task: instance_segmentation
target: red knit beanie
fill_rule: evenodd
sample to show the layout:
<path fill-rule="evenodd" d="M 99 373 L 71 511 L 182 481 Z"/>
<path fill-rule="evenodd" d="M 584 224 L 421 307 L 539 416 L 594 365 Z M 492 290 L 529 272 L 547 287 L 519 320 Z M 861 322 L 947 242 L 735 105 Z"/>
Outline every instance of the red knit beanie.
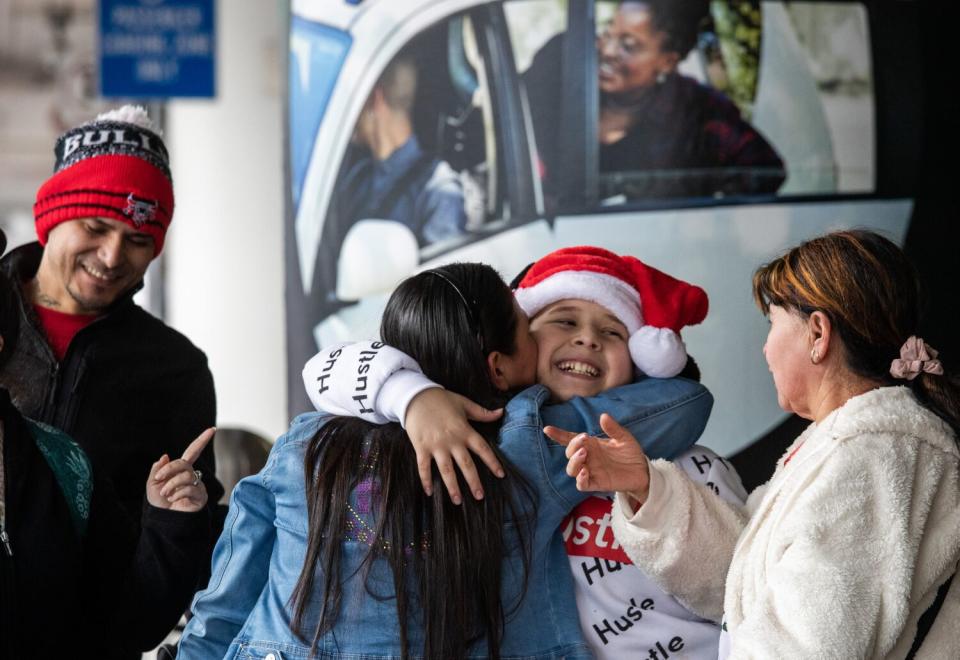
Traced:
<path fill-rule="evenodd" d="M 150 121 L 144 108 L 126 106 L 99 116 L 96 120 L 68 131 L 58 138 L 55 149 L 56 161 L 53 175 L 39 189 L 34 207 L 35 224 L 39 242 L 45 246 L 50 230 L 62 222 L 85 217 L 104 217 L 123 222 L 140 232 L 152 235 L 157 256 L 162 250 L 165 234 L 173 216 L 174 198 L 167 151 L 159 135 L 150 129 Z"/>

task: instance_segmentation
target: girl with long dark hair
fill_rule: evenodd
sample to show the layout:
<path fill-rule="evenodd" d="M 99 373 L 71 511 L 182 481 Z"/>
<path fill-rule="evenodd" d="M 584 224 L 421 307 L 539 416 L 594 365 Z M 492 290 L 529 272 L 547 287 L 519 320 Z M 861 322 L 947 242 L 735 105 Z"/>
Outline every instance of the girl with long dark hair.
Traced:
<path fill-rule="evenodd" d="M 362 420 L 309 414 L 299 417 L 275 445 L 264 471 L 239 483 L 215 554 L 211 582 L 192 604 L 194 614 L 181 643 L 181 657 L 262 657 L 266 654 L 327 657 L 489 657 L 590 657 L 579 630 L 572 581 L 557 524 L 582 497 L 565 474 L 563 448 L 546 440 L 540 432 L 545 423 L 569 423 L 578 417 L 585 430 L 594 431 L 601 409 L 617 413 L 637 436 L 651 439 L 661 455 L 682 451 L 698 437 L 711 403 L 710 395 L 697 383 L 676 379 L 647 392 L 645 382 L 632 385 L 642 406 L 619 399 L 585 400 L 578 407 L 542 406 L 550 395 L 543 387 L 529 388 L 509 401 L 502 421 L 475 425 L 490 443 L 506 479 L 479 465 L 483 499 L 465 498 L 461 505 L 422 493 L 414 450 L 399 423 L 376 426 Z M 507 394 L 534 382 L 537 350 L 508 288 L 493 269 L 479 264 L 454 264 L 419 274 L 401 284 L 388 303 L 381 326 L 382 343 L 371 344 L 366 360 L 371 365 L 396 348 L 416 360 L 428 378 L 491 409 L 503 405 Z M 311 388 L 325 388 L 341 353 L 336 348 L 315 357 L 309 370 Z M 373 372 L 361 365 L 350 374 L 357 411 L 366 410 Z M 444 480 L 439 471 L 432 474 L 435 488 Z"/>

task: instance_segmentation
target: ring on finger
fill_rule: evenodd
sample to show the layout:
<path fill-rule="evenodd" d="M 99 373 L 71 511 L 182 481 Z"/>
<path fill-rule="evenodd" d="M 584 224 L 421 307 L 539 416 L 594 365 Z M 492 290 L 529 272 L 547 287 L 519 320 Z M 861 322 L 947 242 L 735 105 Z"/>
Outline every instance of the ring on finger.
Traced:
<path fill-rule="evenodd" d="M 202 477 L 202 472 L 199 470 L 194 469 L 196 470 L 193 470 L 194 476 L 195 477 L 191 485 L 193 486 L 197 486 L 200 482 Z"/>

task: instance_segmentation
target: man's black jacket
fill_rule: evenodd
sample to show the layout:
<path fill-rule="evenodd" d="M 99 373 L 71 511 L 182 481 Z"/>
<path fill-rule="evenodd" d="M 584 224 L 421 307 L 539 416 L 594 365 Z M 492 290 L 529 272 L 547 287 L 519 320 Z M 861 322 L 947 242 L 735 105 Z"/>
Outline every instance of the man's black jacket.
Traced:
<path fill-rule="evenodd" d="M 0 332 L 6 343 L 0 355 L 0 385 L 10 392 L 14 405 L 26 416 L 58 428 L 74 438 L 88 454 L 97 473 L 111 481 L 121 503 L 132 520 L 139 520 L 144 494 L 144 483 L 152 463 L 165 453 L 177 459 L 191 441 L 205 429 L 216 424 L 214 384 L 204 354 L 186 338 L 137 306 L 132 299 L 133 291 L 116 301 L 105 314 L 77 333 L 61 363 L 57 361 L 23 293 L 22 285 L 35 277 L 42 254 L 42 247 L 34 242 L 14 250 L 0 260 Z M 215 476 L 213 447 L 209 444 L 194 467 L 202 471 L 212 511 L 224 492 Z"/>
<path fill-rule="evenodd" d="M 78 506 L 89 513 L 84 532 L 76 529 L 63 490 L 22 417 L 11 404 L 6 391 L 0 388 L 0 422 L 3 426 L 3 464 L 6 523 L 12 555 L 0 546 L 0 658 L 15 660 L 96 656 L 106 658 L 139 657 L 139 652 L 154 647 L 174 625 L 203 568 L 200 559 L 208 542 L 208 512 L 180 513 L 143 506 L 140 537 L 116 501 L 108 483 L 98 479 L 94 469 L 92 496 Z"/>

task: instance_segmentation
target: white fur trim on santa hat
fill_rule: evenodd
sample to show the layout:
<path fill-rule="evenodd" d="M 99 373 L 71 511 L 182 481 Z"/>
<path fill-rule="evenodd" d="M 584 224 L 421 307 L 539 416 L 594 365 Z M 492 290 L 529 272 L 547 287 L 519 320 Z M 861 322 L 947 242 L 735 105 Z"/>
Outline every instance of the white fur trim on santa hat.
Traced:
<path fill-rule="evenodd" d="M 517 302 L 527 315 L 531 318 L 549 305 L 560 300 L 575 299 L 582 299 L 601 305 L 613 314 L 624 324 L 631 335 L 639 329 L 643 322 L 641 312 L 639 292 L 617 277 L 591 271 L 569 271 L 559 272 L 531 286 L 518 288 L 515 292 Z"/>
<path fill-rule="evenodd" d="M 687 355 L 684 344 L 679 335 L 669 328 L 658 328 L 647 325 L 632 333 L 629 340 L 629 350 L 634 363 L 642 372 L 651 377 L 660 378 L 667 378 L 675 376 L 682 371 L 687 361 Z"/>

